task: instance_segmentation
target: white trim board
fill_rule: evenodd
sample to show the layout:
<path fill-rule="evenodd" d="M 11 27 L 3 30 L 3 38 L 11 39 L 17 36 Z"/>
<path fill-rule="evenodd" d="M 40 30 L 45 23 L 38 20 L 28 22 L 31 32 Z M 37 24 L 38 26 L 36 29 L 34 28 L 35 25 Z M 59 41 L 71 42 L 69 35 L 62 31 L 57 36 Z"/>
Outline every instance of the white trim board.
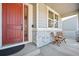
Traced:
<path fill-rule="evenodd" d="M 2 4 L 0 4 L 0 49 L 2 46 Z"/>
<path fill-rule="evenodd" d="M 28 6 L 28 42 L 32 42 L 32 28 L 33 16 L 33 6 L 31 4 L 25 3 L 26 4 L 23 4 Z M 24 23 L 23 22 L 23 24 L 24 24 Z"/>
<path fill-rule="evenodd" d="M 62 29 L 58 28 L 36 28 L 38 29 L 34 28 L 33 27 L 32 31 L 62 31 Z"/>
<path fill-rule="evenodd" d="M 9 48 L 13 47 L 24 44 L 30 43 L 29 40 L 28 42 L 16 43 L 16 44 L 4 46 L 0 48 L 0 50 Z"/>
<path fill-rule="evenodd" d="M 33 22 L 32 24 L 33 20 L 33 6 L 29 4 L 28 7 L 29 5 L 28 17 L 29 15 L 28 20 L 29 18 L 28 23 L 28 32 L 29 38 L 28 38 L 31 43 L 32 41 L 32 26 Z"/>

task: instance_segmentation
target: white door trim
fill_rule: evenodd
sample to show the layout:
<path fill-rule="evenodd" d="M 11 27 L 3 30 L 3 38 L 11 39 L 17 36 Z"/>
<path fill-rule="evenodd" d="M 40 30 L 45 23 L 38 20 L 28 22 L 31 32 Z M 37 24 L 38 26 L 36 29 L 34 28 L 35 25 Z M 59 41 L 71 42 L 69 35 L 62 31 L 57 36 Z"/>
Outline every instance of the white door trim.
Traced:
<path fill-rule="evenodd" d="M 2 4 L 0 2 L 0 49 L 2 46 Z"/>
<path fill-rule="evenodd" d="M 31 42 L 32 42 L 32 30 L 33 18 L 33 6 L 30 4 L 26 4 L 28 3 L 24 4 L 25 5 L 29 6 L 28 7 L 28 43 Z"/>

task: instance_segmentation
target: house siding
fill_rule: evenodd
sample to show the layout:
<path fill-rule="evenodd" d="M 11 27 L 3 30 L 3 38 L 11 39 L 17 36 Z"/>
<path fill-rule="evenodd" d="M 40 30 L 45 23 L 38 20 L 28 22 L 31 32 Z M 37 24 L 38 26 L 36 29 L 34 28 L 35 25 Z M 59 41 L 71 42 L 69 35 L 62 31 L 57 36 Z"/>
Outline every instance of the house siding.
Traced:
<path fill-rule="evenodd" d="M 76 33 L 78 25 L 77 21 L 78 23 L 78 16 L 74 16 L 74 17 L 66 19 L 64 22 L 63 20 L 62 27 L 65 37 L 70 38 L 75 38 Z"/>

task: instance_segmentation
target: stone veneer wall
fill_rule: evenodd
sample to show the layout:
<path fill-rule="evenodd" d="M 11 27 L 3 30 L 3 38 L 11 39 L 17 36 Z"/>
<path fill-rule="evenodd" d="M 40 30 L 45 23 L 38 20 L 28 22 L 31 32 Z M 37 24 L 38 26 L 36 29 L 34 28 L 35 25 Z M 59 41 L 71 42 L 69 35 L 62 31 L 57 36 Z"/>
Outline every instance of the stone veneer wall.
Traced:
<path fill-rule="evenodd" d="M 45 45 L 51 42 L 52 42 L 52 38 L 50 34 L 52 32 L 48 31 L 37 31 L 37 47 L 40 47 Z"/>

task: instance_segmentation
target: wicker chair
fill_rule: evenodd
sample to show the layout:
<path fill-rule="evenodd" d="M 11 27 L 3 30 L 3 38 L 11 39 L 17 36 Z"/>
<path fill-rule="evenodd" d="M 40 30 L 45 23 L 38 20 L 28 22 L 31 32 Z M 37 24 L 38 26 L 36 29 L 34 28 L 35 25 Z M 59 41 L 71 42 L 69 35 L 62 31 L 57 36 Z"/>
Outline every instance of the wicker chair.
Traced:
<path fill-rule="evenodd" d="M 56 32 L 56 35 L 53 34 L 55 33 L 51 33 L 54 38 L 54 39 L 53 43 L 59 45 L 62 43 L 60 42 L 65 42 L 66 43 L 63 33 L 64 32 Z"/>

